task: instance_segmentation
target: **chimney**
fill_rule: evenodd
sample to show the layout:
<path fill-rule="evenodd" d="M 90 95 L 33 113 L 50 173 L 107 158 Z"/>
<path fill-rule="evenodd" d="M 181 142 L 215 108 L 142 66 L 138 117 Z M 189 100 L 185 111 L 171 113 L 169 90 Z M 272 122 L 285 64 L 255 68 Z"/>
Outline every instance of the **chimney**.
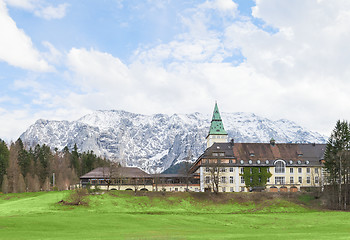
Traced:
<path fill-rule="evenodd" d="M 233 137 L 230 141 L 231 145 L 234 146 L 234 140 Z"/>
<path fill-rule="evenodd" d="M 274 138 L 271 138 L 270 140 L 270 144 L 273 146 L 275 146 L 275 142 Z"/>

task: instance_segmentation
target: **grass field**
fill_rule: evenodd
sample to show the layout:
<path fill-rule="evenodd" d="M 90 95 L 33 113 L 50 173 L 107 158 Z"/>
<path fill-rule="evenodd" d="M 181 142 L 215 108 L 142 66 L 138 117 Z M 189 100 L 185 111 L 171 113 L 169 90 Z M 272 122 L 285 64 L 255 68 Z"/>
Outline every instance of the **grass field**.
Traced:
<path fill-rule="evenodd" d="M 297 202 L 265 195 L 238 194 L 225 194 L 220 197 L 210 195 L 183 193 L 168 193 L 164 196 L 159 193 L 148 193 L 144 196 L 136 196 L 130 192 L 112 192 L 99 195 L 91 195 L 86 197 L 89 201 L 88 206 L 66 206 L 57 203 L 63 199 L 68 199 L 71 192 L 49 192 L 12 194 L 0 195 L 0 239 L 260 239 L 350 239 L 350 213 L 346 212 L 325 211 L 310 209 Z M 300 203 L 308 204 L 310 200 L 304 196 L 299 196 Z"/>

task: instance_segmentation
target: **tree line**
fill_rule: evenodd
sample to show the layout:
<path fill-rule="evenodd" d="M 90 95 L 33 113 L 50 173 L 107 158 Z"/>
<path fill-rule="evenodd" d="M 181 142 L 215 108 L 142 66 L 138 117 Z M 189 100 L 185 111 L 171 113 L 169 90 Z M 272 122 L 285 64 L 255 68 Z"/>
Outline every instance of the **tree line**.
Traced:
<path fill-rule="evenodd" d="M 55 190 L 64 190 L 69 189 L 71 185 L 79 182 L 79 177 L 92 170 L 97 167 L 110 165 L 110 161 L 97 156 L 91 151 L 79 153 L 76 144 L 71 151 L 66 147 L 60 152 L 57 148 L 53 150 L 48 145 L 37 145 L 33 148 L 26 148 L 20 138 L 8 146 L 4 141 L 0 139 L 0 191 L 4 193 L 28 192 Z"/>

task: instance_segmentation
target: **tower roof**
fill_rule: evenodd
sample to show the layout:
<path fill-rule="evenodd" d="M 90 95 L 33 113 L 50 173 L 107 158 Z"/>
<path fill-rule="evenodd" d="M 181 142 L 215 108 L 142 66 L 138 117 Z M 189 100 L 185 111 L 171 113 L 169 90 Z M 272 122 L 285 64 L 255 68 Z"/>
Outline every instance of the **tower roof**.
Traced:
<path fill-rule="evenodd" d="M 217 104 L 216 102 L 215 105 L 213 115 L 209 132 L 209 135 L 213 134 L 214 135 L 227 135 L 227 133 L 224 128 L 222 121 Z"/>

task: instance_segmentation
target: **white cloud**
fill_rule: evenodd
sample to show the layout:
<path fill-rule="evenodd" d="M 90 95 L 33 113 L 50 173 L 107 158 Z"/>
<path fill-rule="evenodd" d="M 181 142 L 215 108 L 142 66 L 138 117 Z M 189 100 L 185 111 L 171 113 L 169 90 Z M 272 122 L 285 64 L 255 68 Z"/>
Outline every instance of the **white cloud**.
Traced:
<path fill-rule="evenodd" d="M 11 18 L 8 14 L 6 6 L 4 2 L 0 0 L 0 27 L 1 31 L 0 42 L 0 61 L 4 61 L 13 66 L 35 71 L 49 71 L 53 69 L 42 57 L 39 51 L 35 49 L 31 40 L 25 33 L 22 29 L 17 28 L 16 24 Z"/>
<path fill-rule="evenodd" d="M 236 14 L 237 10 L 237 4 L 231 0 L 219 0 L 209 1 L 207 0 L 207 1 L 199 6 L 201 8 L 206 8 L 213 9 L 230 14 Z"/>
<path fill-rule="evenodd" d="M 179 14 L 185 31 L 169 42 L 151 46 L 144 46 L 137 49 L 128 63 L 107 52 L 76 47 L 68 52 L 66 58 L 49 43 L 43 43 L 50 50 L 45 58 L 51 62 L 50 56 L 64 59 L 68 69 L 65 80 L 70 80 L 73 86 L 58 93 L 51 92 L 47 93 L 33 82 L 29 86 L 19 80 L 15 86 L 25 88 L 31 87 L 36 96 L 34 103 L 49 106 L 54 110 L 37 112 L 34 118 L 65 119 L 76 119 L 91 110 L 100 109 L 121 109 L 140 113 L 211 112 L 214 100 L 218 100 L 222 112 L 251 112 L 275 119 L 286 118 L 328 135 L 337 119 L 350 119 L 350 96 L 348 92 L 350 85 L 350 49 L 348 45 L 350 38 L 350 30 L 347 25 L 350 20 L 350 4 L 345 1 L 302 1 L 258 0 L 252 14 L 266 24 L 263 28 L 256 26 L 253 20 L 239 16 L 237 6 L 229 1 L 208 1 Z M 239 49 L 245 59 L 238 65 L 226 62 L 228 57 L 235 57 Z M 277 30 L 273 33 L 263 30 L 270 26 Z"/>
<path fill-rule="evenodd" d="M 43 7 L 40 8 L 34 12 L 36 16 L 41 17 L 48 20 L 53 19 L 59 19 L 63 18 L 66 14 L 67 7 L 70 6 L 66 3 L 62 4 L 59 4 L 59 5 L 55 7 L 51 6 Z"/>
<path fill-rule="evenodd" d="M 175 112 L 208 111 L 208 107 L 215 99 L 219 101 L 222 111 L 248 111 L 276 119 L 287 118 L 295 121 L 313 130 L 328 134 L 337 118 L 350 118 L 350 114 L 344 114 L 350 106 L 350 98 L 346 90 L 350 85 L 349 62 L 350 50 L 347 46 L 350 39 L 350 31 L 347 26 L 350 19 L 350 5 L 340 0 L 336 4 L 325 1 L 285 1 L 259 0 L 252 14 L 276 29 L 276 33 L 268 32 L 255 25 L 251 20 L 238 16 L 231 22 L 232 16 L 220 15 L 221 20 L 215 21 L 225 23 L 216 29 L 210 23 L 215 16 L 208 9 L 237 11 L 237 6 L 229 1 L 208 1 L 194 9 L 188 10 L 181 14 L 183 23 L 189 30 L 168 43 L 162 43 L 156 46 L 139 48 L 135 53 L 130 64 L 125 64 L 112 55 L 91 50 L 77 49 L 71 51 L 70 69 L 75 73 L 75 83 L 82 88 L 91 87 L 85 92 L 85 96 L 100 98 L 95 101 L 94 107 L 110 107 L 127 109 L 131 111 L 147 113 L 160 112 Z M 244 62 L 236 66 L 224 62 L 225 58 L 236 54 L 238 48 L 245 58 Z M 331 105 L 328 97 L 332 98 Z"/>
<path fill-rule="evenodd" d="M 10 6 L 24 9 L 25 10 L 32 12 L 37 16 L 48 20 L 53 19 L 59 19 L 63 18 L 66 14 L 67 9 L 70 5 L 66 3 L 60 4 L 56 6 L 50 5 L 47 1 L 41 0 L 5 0 L 6 3 Z"/>

